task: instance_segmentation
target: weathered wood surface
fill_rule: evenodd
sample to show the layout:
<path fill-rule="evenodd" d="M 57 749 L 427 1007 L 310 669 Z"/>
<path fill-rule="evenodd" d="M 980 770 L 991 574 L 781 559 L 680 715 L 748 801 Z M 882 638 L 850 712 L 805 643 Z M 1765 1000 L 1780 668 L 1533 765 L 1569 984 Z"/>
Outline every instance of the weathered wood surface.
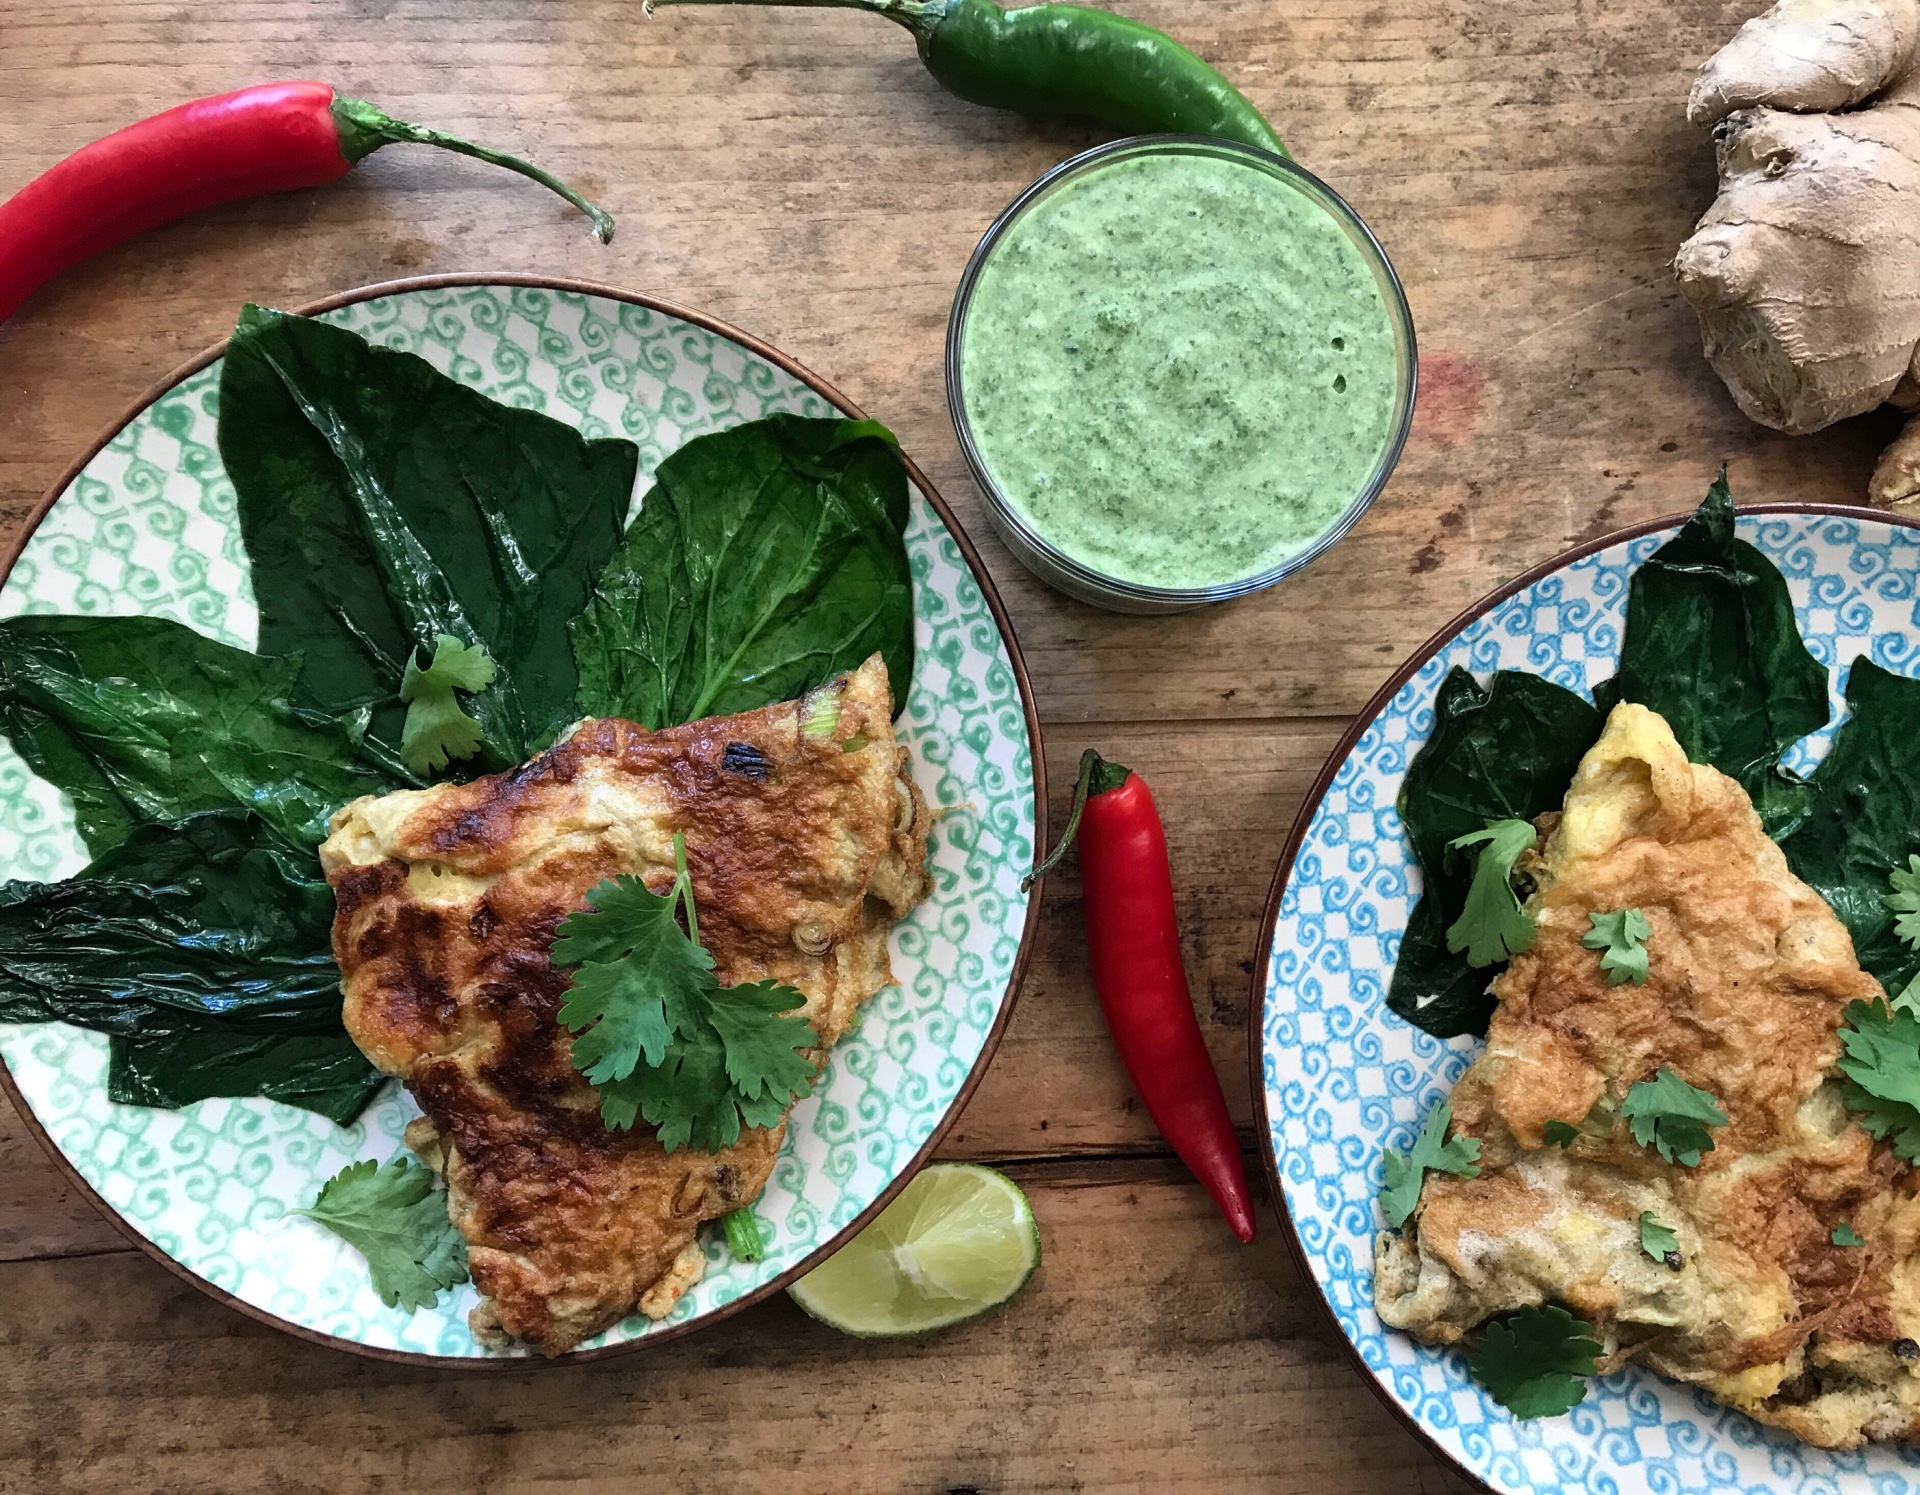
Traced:
<path fill-rule="evenodd" d="M 939 93 L 893 27 L 845 12 L 667 9 L 648 22 L 637 1 L 311 0 L 184 6 L 152 0 L 0 0 L 0 195 L 97 134 L 185 98 L 276 76 L 322 76 L 401 115 L 522 149 L 599 195 L 621 220 L 611 249 L 528 184 L 420 150 L 392 149 L 326 189 L 235 205 L 160 231 L 71 273 L 0 330 L 0 542 L 81 446 L 157 377 L 224 333 L 242 297 L 292 306 L 364 282 L 429 271 L 503 269 L 583 276 L 664 294 L 736 322 L 813 366 L 894 427 L 976 536 L 1012 611 L 1048 727 L 1058 810 L 1080 747 L 1095 742 L 1151 779 L 1166 811 L 1196 1000 L 1243 1126 L 1248 968 L 1272 860 L 1311 777 L 1348 717 L 1421 639 L 1490 587 L 1585 535 L 1692 505 L 1723 458 L 1741 497 L 1858 502 L 1888 423 L 1874 418 L 1797 441 L 1746 424 L 1707 368 L 1666 262 L 1712 194 L 1711 150 L 1680 110 L 1690 72 L 1759 0 L 1125 0 L 1122 9 L 1174 31 L 1245 86 L 1295 149 L 1368 217 L 1400 267 L 1420 330 L 1424 389 L 1415 435 L 1393 485 L 1349 539 L 1304 575 L 1263 597 L 1175 620 L 1118 619 L 1058 598 L 1025 575 L 990 535 L 946 418 L 940 373 L 946 308 L 973 242 L 1017 188 L 1094 135 L 982 112 Z M 67 1189 L 11 1116 L 0 1127 L 0 1490 L 746 1489 L 1407 1491 L 1460 1487 L 1365 1390 L 1274 1236 L 1240 1251 L 1157 1143 L 1111 1054 L 1080 962 L 1076 879 L 1058 874 L 1019 1014 L 947 1151 L 1008 1163 L 1033 1190 L 1049 1253 L 1037 1284 L 1001 1317 L 931 1342 L 870 1346 L 842 1340 L 776 1302 L 659 1353 L 605 1365 L 467 1378 L 371 1364 L 271 1333 L 203 1298 L 136 1253 Z"/>

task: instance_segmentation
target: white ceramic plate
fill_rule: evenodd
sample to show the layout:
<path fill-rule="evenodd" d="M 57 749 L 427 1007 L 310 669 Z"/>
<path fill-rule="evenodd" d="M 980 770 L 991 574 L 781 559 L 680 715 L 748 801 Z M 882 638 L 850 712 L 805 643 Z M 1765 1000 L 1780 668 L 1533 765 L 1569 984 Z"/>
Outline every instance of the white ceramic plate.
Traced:
<path fill-rule="evenodd" d="M 935 892 L 891 937 L 896 986 L 873 998 L 793 1121 L 758 1212 L 769 1248 L 764 1261 L 745 1265 L 710 1241 L 708 1273 L 662 1324 L 631 1317 L 574 1353 L 588 1355 L 684 1332 L 780 1287 L 851 1232 L 912 1174 L 953 1119 L 989 1058 L 1012 1004 L 1036 911 L 1018 885 L 1044 824 L 1038 729 L 1016 643 L 984 568 L 939 498 L 910 466 L 917 665 L 900 726 L 928 801 L 944 810 L 930 842 Z M 368 1353 L 475 1365 L 495 1361 L 467 1332 L 471 1285 L 410 1316 L 380 1304 L 358 1255 L 315 1223 L 289 1215 L 347 1162 L 396 1156 L 413 1103 L 391 1085 L 351 1128 L 265 1099 L 211 1100 L 174 1112 L 115 1105 L 105 1095 L 106 1038 L 56 1024 L 0 1026 L 8 1090 L 62 1165 L 131 1236 L 203 1288 L 282 1328 Z M 828 386 L 770 348 L 705 317 L 608 288 L 504 277 L 436 277 L 354 292 L 315 310 L 374 341 L 416 353 L 495 399 L 549 413 L 595 436 L 624 435 L 640 445 L 639 495 L 661 459 L 691 437 L 770 413 L 858 413 Z M 216 449 L 218 349 L 144 400 L 54 491 L 0 587 L 0 617 L 26 612 L 145 614 L 173 618 L 232 645 L 253 646 L 258 625 L 233 497 Z M 0 741 L 0 878 L 59 879 L 86 863 L 69 804 Z"/>
<path fill-rule="evenodd" d="M 1298 1257 L 1376 1389 L 1416 1432 L 1463 1471 L 1495 1490 L 1573 1495 L 1695 1495 L 1714 1490 L 1769 1495 L 1899 1495 L 1920 1485 L 1920 1450 L 1882 1446 L 1842 1455 L 1810 1447 L 1637 1367 L 1597 1379 L 1569 1416 L 1521 1422 L 1491 1400 L 1467 1374 L 1464 1353 L 1426 1348 L 1382 1324 L 1374 1312 L 1371 1269 L 1385 1146 L 1405 1147 L 1433 1102 L 1443 1097 L 1480 1047 L 1480 1039 L 1436 1040 L 1388 1011 L 1384 1001 L 1402 933 L 1422 882 L 1394 804 L 1409 761 L 1432 730 L 1435 691 L 1449 668 L 1529 670 L 1585 695 L 1616 671 L 1630 572 L 1677 529 L 1678 519 L 1632 529 L 1563 555 L 1481 601 L 1425 645 L 1363 710 L 1310 791 L 1275 875 L 1253 1003 L 1254 1092 L 1264 1109 L 1263 1145 Z M 1785 574 L 1809 649 L 1829 668 L 1834 721 L 1787 758 L 1804 773 L 1822 756 L 1843 713 L 1844 669 L 1861 653 L 1895 672 L 1920 676 L 1920 528 L 1870 511 L 1768 507 L 1743 511 L 1737 528 Z"/>

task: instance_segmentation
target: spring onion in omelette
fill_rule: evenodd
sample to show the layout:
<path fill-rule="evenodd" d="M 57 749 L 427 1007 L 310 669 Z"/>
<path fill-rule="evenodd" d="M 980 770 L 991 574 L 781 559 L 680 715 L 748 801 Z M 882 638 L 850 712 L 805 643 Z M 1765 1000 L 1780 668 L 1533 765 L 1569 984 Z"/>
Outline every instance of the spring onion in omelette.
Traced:
<path fill-rule="evenodd" d="M 1425 879 L 1388 1000 L 1395 1011 L 1437 1034 L 1484 1033 L 1485 1046 L 1404 1152 L 1389 1148 L 1373 1283 L 1380 1319 L 1432 1345 L 1465 1345 L 1475 1378 L 1517 1417 L 1555 1416 L 1580 1402 L 1588 1375 L 1636 1362 L 1823 1448 L 1920 1437 L 1920 998 L 1920 685 L 1860 658 L 1846 674 L 1848 713 L 1819 769 L 1804 779 L 1781 764 L 1788 749 L 1828 720 L 1826 673 L 1801 641 L 1784 581 L 1766 558 L 1738 538 L 1724 473 L 1695 517 L 1633 575 L 1619 673 L 1586 700 L 1538 678 L 1503 671 L 1485 688 L 1459 671 L 1444 684 L 1435 733 L 1410 766 L 1401 806 Z"/>

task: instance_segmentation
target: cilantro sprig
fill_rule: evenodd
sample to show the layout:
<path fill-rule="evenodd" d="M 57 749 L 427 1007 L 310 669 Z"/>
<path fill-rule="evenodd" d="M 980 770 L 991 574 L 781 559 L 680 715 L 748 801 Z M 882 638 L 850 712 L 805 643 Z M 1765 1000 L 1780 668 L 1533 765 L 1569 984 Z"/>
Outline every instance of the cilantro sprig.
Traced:
<path fill-rule="evenodd" d="M 1591 1326 L 1557 1305 L 1522 1308 L 1505 1319 L 1488 1324 L 1468 1353 L 1469 1368 L 1494 1399 L 1522 1420 L 1564 1414 L 1584 1398 L 1587 1378 L 1594 1374 L 1603 1346 L 1591 1337 Z"/>
<path fill-rule="evenodd" d="M 443 769 L 451 760 L 472 757 L 485 739 L 481 724 L 463 710 L 454 692 L 478 693 L 493 684 L 497 671 L 495 663 L 482 644 L 465 645 L 455 636 L 439 633 L 430 665 L 421 670 L 414 654 L 408 654 L 399 697 L 409 707 L 402 728 L 401 757 L 410 769 L 422 773 Z"/>
<path fill-rule="evenodd" d="M 1920 946 L 1920 855 L 1910 855 L 1907 869 L 1895 868 L 1890 875 L 1891 891 L 1883 900 L 1887 908 L 1896 914 L 1894 934 L 1910 945 Z"/>
<path fill-rule="evenodd" d="M 1530 948 L 1537 933 L 1535 922 L 1524 911 L 1510 884 L 1515 862 L 1535 843 L 1538 833 L 1529 822 L 1517 818 L 1490 822 L 1484 829 L 1458 837 L 1447 844 L 1454 850 L 1481 846 L 1461 916 L 1445 931 L 1446 948 L 1453 953 L 1465 952 L 1469 966 L 1482 967 L 1498 964 Z"/>
<path fill-rule="evenodd" d="M 466 1241 L 450 1221 L 445 1194 L 435 1188 L 433 1172 L 403 1155 L 382 1166 L 369 1158 L 349 1165 L 324 1184 L 312 1206 L 291 1212 L 312 1219 L 348 1242 L 366 1258 L 374 1288 L 387 1307 L 399 1307 L 409 1312 L 436 1304 L 439 1291 L 468 1280 Z"/>
<path fill-rule="evenodd" d="M 1645 985 L 1651 975 L 1645 943 L 1652 935 L 1652 926 L 1640 909 L 1632 907 L 1612 912 L 1593 912 L 1589 914 L 1591 928 L 1581 939 L 1583 947 L 1601 952 L 1600 967 L 1610 985 L 1619 985 L 1630 981 L 1636 985 Z"/>
<path fill-rule="evenodd" d="M 1658 1221 L 1651 1211 L 1644 1211 L 1639 1217 L 1638 1223 L 1641 1248 L 1647 1256 L 1674 1271 L 1681 1271 L 1684 1265 L 1676 1230 Z"/>
<path fill-rule="evenodd" d="M 1564 1149 L 1570 1147 L 1579 1137 L 1578 1127 L 1559 1119 L 1550 1119 L 1543 1124 L 1543 1141 Z"/>
<path fill-rule="evenodd" d="M 1409 1219 L 1417 1206 L 1425 1171 L 1433 1169 L 1468 1178 L 1477 1177 L 1481 1143 L 1476 1137 L 1445 1138 L 1451 1122 L 1450 1104 L 1443 1100 L 1433 1105 L 1407 1155 L 1388 1147 L 1384 1152 L 1385 1186 L 1380 1201 L 1389 1224 L 1397 1229 Z"/>
<path fill-rule="evenodd" d="M 711 956 L 699 943 L 698 922 L 683 836 L 675 834 L 675 880 L 665 894 L 654 894 L 635 876 L 605 880 L 587 893 L 588 907 L 561 922 L 550 956 L 555 967 L 574 967 L 572 985 L 557 1017 L 574 1035 L 573 1064 L 600 1093 L 602 1122 L 612 1130 L 628 1130 L 643 1116 L 669 1153 L 687 1145 L 712 1153 L 736 1142 L 742 1127 L 776 1126 L 792 1102 L 809 1094 L 815 1069 L 803 1052 L 820 1042 L 814 1028 L 792 1013 L 806 1001 L 795 989 L 771 981 L 720 987 Z"/>
<path fill-rule="evenodd" d="M 1903 989 L 1886 1000 L 1854 1001 L 1845 1009 L 1845 1024 L 1837 1032 L 1844 1051 L 1837 1065 L 1843 1076 L 1842 1100 L 1872 1137 L 1890 1142 L 1896 1155 L 1910 1164 L 1920 1164 L 1920 975 Z M 1891 891 L 1882 900 L 1896 915 L 1894 934 L 1911 945 L 1920 946 L 1920 856 L 1910 856 L 1908 868 L 1896 868 L 1890 875 Z"/>
<path fill-rule="evenodd" d="M 1845 1051 L 1837 1064 L 1845 1079 L 1841 1092 L 1844 1103 L 1874 1138 L 1890 1141 L 1896 1154 L 1908 1163 L 1920 1163 L 1920 1019 L 1911 1010 L 1896 1009 L 1877 999 L 1850 1003 L 1838 1035 Z"/>
<path fill-rule="evenodd" d="M 1643 1080 L 1631 1086 L 1621 1106 L 1621 1114 L 1628 1118 L 1634 1140 L 1642 1146 L 1653 1146 L 1664 1160 L 1688 1167 L 1697 1167 L 1701 1154 L 1714 1150 L 1715 1145 L 1707 1127 L 1727 1125 L 1728 1118 L 1710 1093 L 1686 1083 L 1670 1068 L 1662 1065 L 1652 1080 Z"/>

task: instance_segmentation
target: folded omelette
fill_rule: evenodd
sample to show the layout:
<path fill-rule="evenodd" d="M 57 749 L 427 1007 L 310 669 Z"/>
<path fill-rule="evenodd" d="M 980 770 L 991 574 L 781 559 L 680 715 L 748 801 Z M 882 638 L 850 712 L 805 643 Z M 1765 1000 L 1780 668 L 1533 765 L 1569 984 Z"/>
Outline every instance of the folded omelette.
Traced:
<path fill-rule="evenodd" d="M 756 1199 L 767 1181 L 786 1126 L 746 1130 L 722 1152 L 665 1151 L 644 1121 L 626 1133 L 602 1126 L 597 1095 L 571 1064 L 572 1037 L 556 1020 L 569 980 L 548 961 L 557 926 L 600 881 L 625 872 L 662 892 L 674 878 L 673 836 L 684 833 L 701 935 L 722 986 L 776 979 L 805 995 L 804 1017 L 821 1039 L 816 1061 L 851 1027 L 861 1003 L 891 982 L 886 933 L 926 895 L 929 813 L 894 735 L 887 672 L 878 655 L 802 700 L 652 733 L 622 719 L 588 719 L 552 749 L 506 774 L 354 801 L 334 815 L 320 857 L 338 902 L 333 934 L 349 1034 L 379 1068 L 403 1079 L 425 1115 L 408 1128 L 408 1143 L 447 1180 L 450 1217 L 465 1237 L 480 1304 L 470 1317 L 477 1338 L 499 1345 L 516 1338 L 555 1355 L 635 1311 L 662 1318 L 704 1269 L 698 1226 Z"/>
<path fill-rule="evenodd" d="M 1479 1177 L 1427 1173 L 1415 1216 L 1377 1241 L 1374 1295 L 1381 1320 L 1432 1344 L 1456 1343 L 1485 1319 L 1541 1302 L 1561 1303 L 1592 1323 L 1613 1367 L 1632 1358 L 1822 1447 L 1920 1436 L 1920 1206 L 1914 1172 L 1854 1121 L 1841 1101 L 1838 1030 L 1848 1003 L 1883 995 L 1857 964 L 1847 930 L 1767 837 L 1743 788 L 1713 768 L 1688 762 L 1663 719 L 1640 705 L 1618 704 L 1583 762 L 1532 866 L 1537 940 L 1493 982 L 1498 1001 L 1484 1050 L 1451 1095 L 1457 1131 L 1482 1140 Z M 1665 1067 L 1715 1097 L 1728 1119 L 1692 1168 L 1635 1143 L 1619 1110 L 1629 1088 Z M 1594 951 L 1582 946 L 1591 913 L 1639 907 L 1651 925 L 1648 983 L 1609 985 Z M 1642 1251 L 1637 1222 L 1644 1211 L 1678 1232 L 1678 1267 Z M 1550 1120 L 1577 1125 L 1579 1137 L 1564 1148 L 1545 1140 Z M 1864 1244 L 1840 1247 L 1831 1235 L 1847 1224 Z"/>

